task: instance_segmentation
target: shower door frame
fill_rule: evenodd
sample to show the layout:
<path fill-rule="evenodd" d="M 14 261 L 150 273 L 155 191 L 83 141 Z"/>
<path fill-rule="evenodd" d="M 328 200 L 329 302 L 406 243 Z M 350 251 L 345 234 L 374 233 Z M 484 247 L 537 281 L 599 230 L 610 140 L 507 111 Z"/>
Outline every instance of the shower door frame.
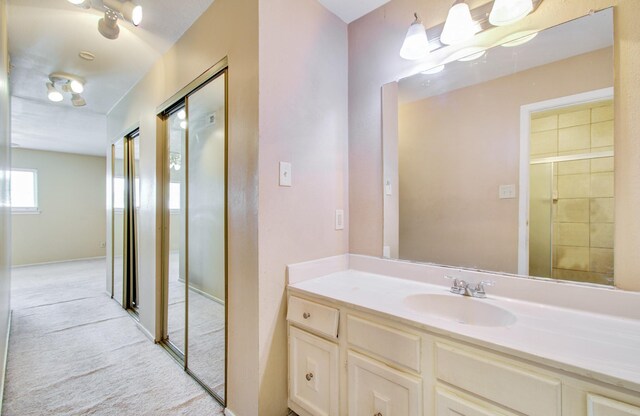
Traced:
<path fill-rule="evenodd" d="M 518 236 L 518 275 L 529 275 L 529 236 L 530 172 L 530 141 L 531 117 L 533 113 L 551 110 L 610 99 L 614 100 L 614 87 L 605 88 L 543 101 L 524 105 L 520 109 L 520 149 L 519 172 L 519 213 Z M 554 161 L 563 161 L 555 160 L 564 157 L 553 157 Z M 565 160 L 572 160 L 570 155 Z"/>
<path fill-rule="evenodd" d="M 228 335 L 229 331 L 228 284 L 229 255 L 228 250 L 228 175 L 228 146 L 229 142 L 228 131 L 229 98 L 228 89 L 229 80 L 228 59 L 225 57 L 171 97 L 156 109 L 157 118 L 159 125 L 157 136 L 160 143 L 162 143 L 159 186 L 162 210 L 161 267 L 157 305 L 157 326 L 159 337 L 157 341 L 183 368 L 186 372 L 225 408 L 226 403 L 228 380 Z M 169 196 L 170 177 L 168 160 L 169 156 L 169 145 L 167 123 L 168 116 L 172 109 L 183 105 L 188 116 L 188 97 L 221 75 L 225 76 L 224 96 L 225 108 L 225 146 L 224 165 L 225 177 L 224 184 L 225 188 L 224 227 L 224 287 L 225 316 L 224 373 L 224 398 L 220 396 L 194 374 L 188 366 L 189 312 L 189 293 L 188 259 L 185 268 L 185 322 L 184 351 L 179 351 L 172 343 L 164 341 L 168 334 L 168 296 L 169 260 L 169 228 L 170 220 Z M 182 162 L 185 170 L 185 237 L 185 249 L 187 253 L 189 236 L 188 221 L 188 195 L 189 191 L 188 178 L 188 140 L 189 124 L 187 124 L 187 138 L 184 151 L 185 155 Z"/>

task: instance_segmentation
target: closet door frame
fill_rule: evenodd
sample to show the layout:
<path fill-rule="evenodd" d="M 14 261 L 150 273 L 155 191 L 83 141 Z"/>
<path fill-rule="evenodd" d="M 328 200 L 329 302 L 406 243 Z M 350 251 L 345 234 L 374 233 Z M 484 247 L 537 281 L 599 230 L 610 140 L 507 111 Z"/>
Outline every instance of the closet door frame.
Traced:
<path fill-rule="evenodd" d="M 229 82 L 228 59 L 225 57 L 171 97 L 156 109 L 158 124 L 157 140 L 161 143 L 159 190 L 161 194 L 162 226 L 161 231 L 161 271 L 158 282 L 157 315 L 156 320 L 160 335 L 158 341 L 192 378 L 198 382 L 203 388 L 223 406 L 226 406 L 226 401 L 228 381 L 228 324 L 229 320 L 228 295 L 228 271 L 229 267 L 228 240 L 229 235 L 228 228 L 228 146 L 229 142 L 228 127 L 228 106 L 229 102 L 228 87 Z M 224 96 L 225 108 L 225 115 L 224 167 L 225 175 L 224 184 L 225 188 L 224 225 L 224 274 L 225 330 L 224 373 L 225 397 L 221 397 L 189 370 L 188 364 L 189 346 L 188 342 L 189 324 L 189 284 L 188 259 L 185 265 L 185 329 L 184 352 L 180 351 L 169 342 L 165 341 L 168 334 L 168 330 L 169 236 L 170 217 L 169 200 L 170 186 L 169 153 L 169 144 L 167 121 L 169 116 L 175 112 L 177 108 L 184 106 L 185 113 L 189 114 L 189 96 L 205 86 L 210 82 L 223 75 L 225 76 Z M 183 166 L 185 170 L 185 218 L 188 216 L 189 179 L 188 175 L 189 121 L 187 117 L 187 136 L 184 154 Z M 185 250 L 188 258 L 188 246 L 189 236 L 188 221 L 185 220 Z"/>

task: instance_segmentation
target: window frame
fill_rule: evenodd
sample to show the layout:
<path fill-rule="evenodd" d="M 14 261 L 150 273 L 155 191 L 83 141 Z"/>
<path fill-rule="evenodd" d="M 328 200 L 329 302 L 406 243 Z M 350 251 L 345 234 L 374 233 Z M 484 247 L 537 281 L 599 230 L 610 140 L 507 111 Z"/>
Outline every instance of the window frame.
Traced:
<path fill-rule="evenodd" d="M 13 172 L 29 172 L 33 173 L 33 188 L 34 200 L 35 206 L 31 207 L 13 207 L 13 200 L 11 197 L 11 213 L 22 214 L 39 214 L 40 212 L 39 200 L 38 179 L 38 169 L 32 168 L 15 168 L 11 167 L 10 189 L 10 193 L 12 193 L 13 187 Z"/>

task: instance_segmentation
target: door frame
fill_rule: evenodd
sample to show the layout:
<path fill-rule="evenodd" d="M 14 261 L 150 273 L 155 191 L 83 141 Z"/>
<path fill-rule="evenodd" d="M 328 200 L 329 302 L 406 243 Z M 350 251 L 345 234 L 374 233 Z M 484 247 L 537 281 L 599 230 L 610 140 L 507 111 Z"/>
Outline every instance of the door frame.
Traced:
<path fill-rule="evenodd" d="M 530 122 L 532 113 L 550 110 L 609 99 L 614 99 L 614 87 L 609 87 L 581 93 L 523 105 L 520 108 L 520 150 L 519 173 L 519 202 L 518 245 L 518 275 L 528 275 L 529 265 L 529 210 L 530 194 L 529 190 L 530 138 Z"/>

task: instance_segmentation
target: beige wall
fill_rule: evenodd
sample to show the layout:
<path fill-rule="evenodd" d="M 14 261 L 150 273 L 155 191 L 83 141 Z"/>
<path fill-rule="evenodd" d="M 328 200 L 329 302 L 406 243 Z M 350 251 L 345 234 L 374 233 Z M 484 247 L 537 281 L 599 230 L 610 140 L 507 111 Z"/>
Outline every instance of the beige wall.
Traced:
<path fill-rule="evenodd" d="M 154 336 L 159 336 L 161 311 L 160 294 L 160 248 L 161 202 L 160 183 L 155 179 L 162 174 L 161 163 L 162 139 L 158 137 L 160 126 L 156 117 L 156 108 L 178 91 L 226 56 L 229 64 L 229 123 L 228 127 L 229 141 L 228 225 L 230 237 L 228 243 L 229 296 L 227 302 L 229 310 L 228 367 L 227 402 L 230 409 L 239 416 L 258 414 L 258 256 L 257 194 L 258 180 L 258 0 L 216 0 L 154 66 L 148 74 L 128 93 L 108 115 L 107 126 L 109 140 L 114 139 L 135 126 L 140 126 L 140 152 L 141 205 L 139 212 L 139 247 L 140 323 Z"/>
<path fill-rule="evenodd" d="M 12 153 L 12 167 L 34 169 L 38 170 L 38 196 L 39 214 L 12 214 L 12 265 L 23 265 L 104 256 L 105 248 L 100 245 L 106 241 L 106 217 L 105 158 L 101 157 L 15 148 Z"/>
<path fill-rule="evenodd" d="M 4 386 L 5 362 L 7 340 L 10 315 L 10 252 L 11 218 L 9 206 L 10 200 L 9 194 L 8 171 L 10 167 L 10 118 L 8 72 L 9 68 L 7 38 L 7 9 L 5 0 L 0 0 L 0 172 L 3 173 L 0 180 L 0 381 L 0 403 Z"/>
<path fill-rule="evenodd" d="M 315 0 L 261 0 L 260 5 L 260 243 L 260 415 L 285 415 L 287 402 L 287 343 L 286 332 L 285 273 L 287 264 L 345 253 L 348 249 L 348 228 L 336 232 L 334 218 L 336 209 L 347 209 L 347 25 L 325 9 Z M 292 162 L 293 187 L 278 187 L 278 161 Z"/>
<path fill-rule="evenodd" d="M 382 85 L 417 72 L 417 64 L 400 59 L 398 53 L 414 11 L 419 12 L 428 28 L 442 23 L 451 4 L 449 0 L 433 0 L 426 2 L 415 0 L 392 0 L 391 2 L 349 25 L 349 158 L 350 252 L 380 255 L 382 250 L 383 224 L 381 112 L 380 89 Z M 640 260 L 636 254 L 640 243 L 640 218 L 636 214 L 640 198 L 640 141 L 636 139 L 640 134 L 640 77 L 640 29 L 637 24 L 640 14 L 636 0 L 545 0 L 536 12 L 518 24 L 504 28 L 495 28 L 476 37 L 475 41 L 489 43 L 490 38 L 520 29 L 545 28 L 585 15 L 592 9 L 596 10 L 615 5 L 614 19 L 615 29 L 615 88 L 616 164 L 615 181 L 616 195 L 626 195 L 617 201 L 615 210 L 618 231 L 615 236 L 616 255 L 615 262 L 617 285 L 622 288 L 640 290 L 640 281 L 637 277 Z M 429 58 L 436 60 L 451 52 L 448 47 Z M 483 1 L 469 1 L 471 8 L 488 2 Z"/>
<path fill-rule="evenodd" d="M 499 185 L 519 184 L 520 109 L 523 105 L 613 86 L 612 49 L 608 48 L 538 67 L 476 85 L 399 106 L 400 244 L 400 258 L 514 273 L 518 270 L 518 199 L 498 199 Z"/>

